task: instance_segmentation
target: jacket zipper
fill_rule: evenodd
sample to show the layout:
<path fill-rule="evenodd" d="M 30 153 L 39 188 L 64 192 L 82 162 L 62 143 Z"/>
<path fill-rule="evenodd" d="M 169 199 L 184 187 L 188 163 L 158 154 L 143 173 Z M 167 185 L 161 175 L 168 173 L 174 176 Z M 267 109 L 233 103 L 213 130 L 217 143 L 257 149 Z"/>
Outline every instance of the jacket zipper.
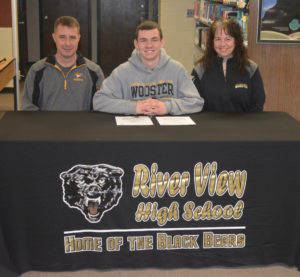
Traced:
<path fill-rule="evenodd" d="M 64 90 L 67 90 L 67 78 L 70 72 L 76 68 L 78 67 L 75 65 L 65 74 L 64 73 L 59 66 L 55 65 L 53 66 L 58 69 L 62 74 L 64 78 Z"/>

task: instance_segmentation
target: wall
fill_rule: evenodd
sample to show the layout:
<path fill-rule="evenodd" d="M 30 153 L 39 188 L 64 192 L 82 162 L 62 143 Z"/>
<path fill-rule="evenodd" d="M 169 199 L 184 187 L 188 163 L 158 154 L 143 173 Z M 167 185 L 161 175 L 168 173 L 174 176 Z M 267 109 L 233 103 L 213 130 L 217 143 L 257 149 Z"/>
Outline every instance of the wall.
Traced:
<path fill-rule="evenodd" d="M 0 48 L 0 57 L 9 56 L 13 56 L 13 32 L 12 27 L 11 6 L 11 0 L 1 0 L 0 19 L 0 35 L 1 39 Z M 8 87 L 12 87 L 13 85 L 13 81 L 9 81 Z"/>
<path fill-rule="evenodd" d="M 187 19 L 186 14 L 187 9 L 194 9 L 194 0 L 159 0 L 159 11 L 160 9 L 159 18 L 159 22 L 162 28 L 163 33 L 165 41 L 165 48 L 168 54 L 174 59 L 180 62 L 184 65 L 188 72 L 191 72 L 193 67 L 194 54 L 196 50 L 193 43 L 194 39 L 195 21 L 193 17 Z"/>
<path fill-rule="evenodd" d="M 251 0 L 250 2 L 249 35 L 249 55 L 259 66 L 264 82 L 266 94 L 266 98 L 265 111 L 283 111 L 288 113 L 300 121 L 300 80 L 299 76 L 300 64 L 300 44 L 265 44 L 257 43 L 257 29 L 258 7 L 258 0 Z"/>
<path fill-rule="evenodd" d="M 11 12 L 11 0 L 1 0 L 0 18 L 0 27 L 6 27 L 10 28 L 12 27 Z"/>

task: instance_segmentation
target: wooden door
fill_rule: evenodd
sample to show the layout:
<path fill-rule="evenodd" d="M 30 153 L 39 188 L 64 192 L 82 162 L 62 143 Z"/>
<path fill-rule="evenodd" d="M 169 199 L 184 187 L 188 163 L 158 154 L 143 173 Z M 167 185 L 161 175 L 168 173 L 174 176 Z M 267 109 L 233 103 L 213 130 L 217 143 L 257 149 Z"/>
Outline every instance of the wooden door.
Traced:
<path fill-rule="evenodd" d="M 98 25 L 98 62 L 103 70 L 105 75 L 108 76 L 114 68 L 128 59 L 134 47 L 133 43 L 136 27 L 142 20 L 147 19 L 157 20 L 157 0 L 99 0 L 98 3 Z"/>
<path fill-rule="evenodd" d="M 52 38 L 53 28 L 54 23 L 56 19 L 61 16 L 73 16 L 79 21 L 80 25 L 80 29 L 81 37 L 78 50 L 86 57 L 91 58 L 91 42 L 90 44 L 91 30 L 90 1 L 91 0 L 40 0 L 40 16 L 41 46 L 41 57 L 45 57 L 55 50 L 55 45 Z"/>

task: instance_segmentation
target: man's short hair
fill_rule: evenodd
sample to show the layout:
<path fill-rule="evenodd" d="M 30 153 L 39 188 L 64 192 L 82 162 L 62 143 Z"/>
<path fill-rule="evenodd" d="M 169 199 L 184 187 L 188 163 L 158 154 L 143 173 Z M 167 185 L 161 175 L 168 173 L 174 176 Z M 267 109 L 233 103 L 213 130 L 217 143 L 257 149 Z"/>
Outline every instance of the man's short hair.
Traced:
<path fill-rule="evenodd" d="M 80 25 L 76 18 L 75 18 L 71 16 L 62 16 L 58 18 L 57 18 L 54 24 L 54 32 L 55 32 L 59 24 L 60 25 L 66 26 L 72 28 L 77 28 L 78 32 L 79 35 L 80 33 Z"/>
<path fill-rule="evenodd" d="M 147 20 L 145 21 L 143 21 L 137 26 L 136 31 L 135 38 L 137 41 L 138 37 L 138 32 L 142 30 L 150 30 L 157 29 L 159 31 L 160 39 L 163 39 L 163 36 L 161 28 L 158 23 L 153 21 Z"/>

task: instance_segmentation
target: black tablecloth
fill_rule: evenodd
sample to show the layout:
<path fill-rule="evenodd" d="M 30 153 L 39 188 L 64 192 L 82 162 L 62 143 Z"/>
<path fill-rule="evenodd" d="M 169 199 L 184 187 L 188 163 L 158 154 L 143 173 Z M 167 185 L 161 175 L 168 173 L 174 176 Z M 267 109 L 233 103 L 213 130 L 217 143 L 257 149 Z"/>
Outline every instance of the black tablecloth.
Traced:
<path fill-rule="evenodd" d="M 101 113 L 27 112 L 8 112 L 0 121 L 0 270 L 17 274 L 31 270 L 59 271 L 89 268 L 103 269 L 110 268 L 175 268 L 182 267 L 197 268 L 217 265 L 226 266 L 263 265 L 277 263 L 299 267 L 300 211 L 300 170 L 300 123 L 284 113 L 271 112 L 247 114 L 225 114 L 205 113 L 190 115 L 197 124 L 192 126 L 160 126 L 153 117 L 154 126 L 115 126 L 115 116 Z"/>

